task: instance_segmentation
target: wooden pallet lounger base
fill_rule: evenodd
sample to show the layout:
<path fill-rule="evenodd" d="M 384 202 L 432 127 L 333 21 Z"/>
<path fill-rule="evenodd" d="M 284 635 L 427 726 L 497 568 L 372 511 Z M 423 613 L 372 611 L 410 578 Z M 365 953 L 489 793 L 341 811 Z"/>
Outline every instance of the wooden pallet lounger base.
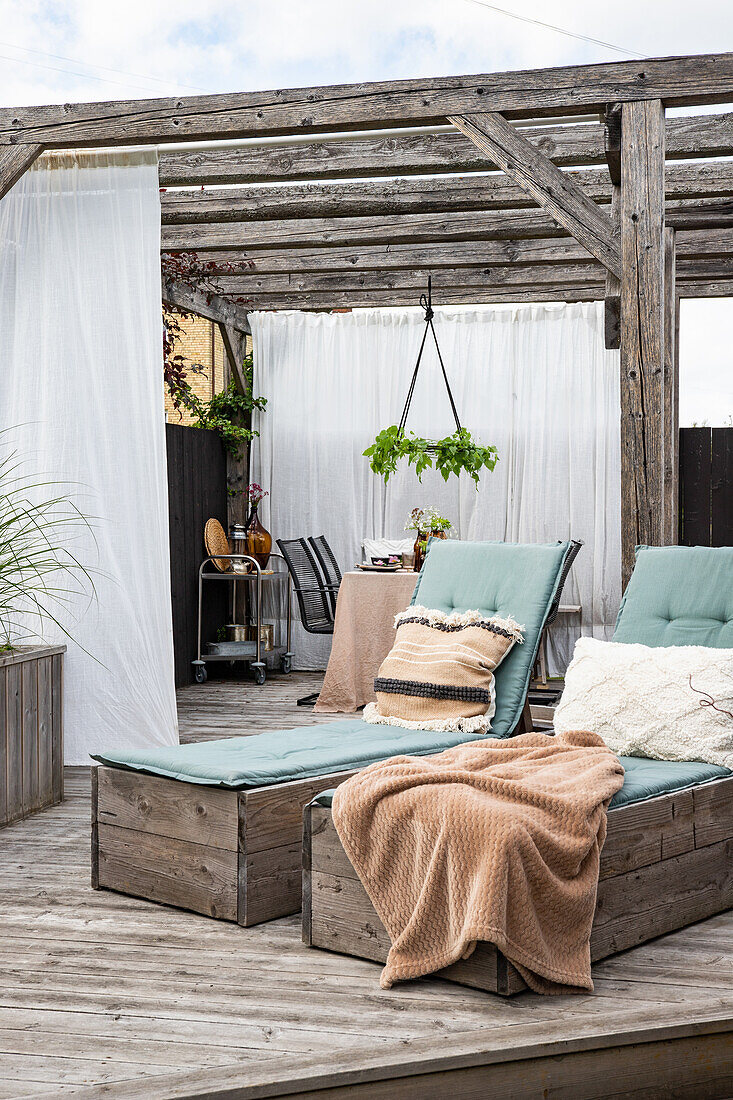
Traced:
<path fill-rule="evenodd" d="M 92 769 L 92 887 L 110 889 L 248 926 L 299 912 L 301 907 L 302 827 L 304 807 L 319 793 L 346 780 L 358 769 L 240 790 L 225 789 L 101 765 Z M 530 728 L 529 703 L 525 703 L 517 731 Z"/>
<path fill-rule="evenodd" d="M 305 805 L 328 785 L 343 782 L 353 771 L 246 790 L 226 790 L 102 766 L 92 769 L 92 887 L 110 889 L 248 926 L 297 912 L 301 905 L 302 816 Z"/>
<path fill-rule="evenodd" d="M 602 854 L 596 914 L 591 939 L 591 957 L 594 962 L 733 907 L 733 776 L 609 811 L 607 837 Z M 385 963 L 390 939 L 344 851 L 332 821 L 330 808 L 311 804 L 304 812 L 303 937 L 305 944 Z M 518 973 L 491 944 L 480 944 L 470 958 L 440 972 L 440 977 L 506 996 L 527 988 Z"/>

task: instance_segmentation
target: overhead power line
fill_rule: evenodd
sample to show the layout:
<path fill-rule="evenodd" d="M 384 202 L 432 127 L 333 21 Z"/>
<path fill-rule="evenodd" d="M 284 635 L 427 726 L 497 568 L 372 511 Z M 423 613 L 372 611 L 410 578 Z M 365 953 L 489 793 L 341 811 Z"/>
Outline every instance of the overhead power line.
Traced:
<path fill-rule="evenodd" d="M 60 60 L 67 61 L 72 64 L 85 65 L 104 71 L 131 77 L 135 80 L 140 79 L 168 86 L 170 88 L 176 87 L 205 93 L 206 89 L 156 77 L 150 77 L 104 66 L 90 65 L 86 62 L 47 52 L 0 41 L 0 46 L 21 50 L 25 52 Z M 80 77 L 118 86 L 133 87 L 141 91 L 151 92 L 151 88 L 144 88 L 139 85 L 112 79 L 89 72 L 85 72 L 63 68 L 24 58 L 0 54 L 1 59 L 51 71 Z"/>
<path fill-rule="evenodd" d="M 466 0 L 466 1 L 516 20 L 550 30 L 573 39 L 600 46 L 618 53 L 643 59 L 646 55 L 620 47 L 611 43 L 564 29 L 558 26 L 541 21 L 495 5 L 482 0 Z"/>

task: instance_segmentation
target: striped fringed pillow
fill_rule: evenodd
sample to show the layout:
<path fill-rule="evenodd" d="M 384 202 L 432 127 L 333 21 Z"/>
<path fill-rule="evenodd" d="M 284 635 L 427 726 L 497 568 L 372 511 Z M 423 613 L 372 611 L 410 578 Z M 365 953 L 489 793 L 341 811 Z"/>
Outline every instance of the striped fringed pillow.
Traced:
<path fill-rule="evenodd" d="M 522 628 L 512 619 L 488 618 L 475 611 L 445 613 L 414 605 L 395 617 L 396 639 L 392 649 L 383 662 L 373 684 L 378 702 L 368 704 L 364 711 L 366 722 L 404 726 L 409 728 L 474 733 L 487 733 L 495 710 L 494 671 L 515 643 L 523 641 Z"/>

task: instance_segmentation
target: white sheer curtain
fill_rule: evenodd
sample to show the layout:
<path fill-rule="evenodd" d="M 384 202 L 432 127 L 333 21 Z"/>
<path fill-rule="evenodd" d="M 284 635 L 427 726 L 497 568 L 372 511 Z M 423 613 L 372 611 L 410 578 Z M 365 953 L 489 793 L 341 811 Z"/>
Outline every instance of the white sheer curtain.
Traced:
<path fill-rule="evenodd" d="M 436 310 L 435 325 L 461 421 L 480 441 L 497 445 L 500 458 L 494 473 L 483 473 L 478 493 L 468 476 L 446 482 L 429 470 L 419 484 L 413 470 L 400 469 L 387 487 L 372 473 L 362 453 L 378 430 L 399 421 L 422 333 L 423 315 L 420 310 L 359 310 L 349 314 L 261 313 L 252 314 L 256 386 L 268 401 L 253 448 L 253 478 L 272 492 L 261 514 L 276 538 L 325 533 L 343 569 L 354 567 L 363 537 L 399 537 L 408 512 L 417 505 L 433 504 L 453 520 L 459 537 L 472 540 L 549 541 L 571 537 L 585 542 L 565 591 L 564 602 L 582 604 L 582 632 L 608 638 L 620 600 L 620 515 L 619 374 L 617 353 L 604 350 L 602 305 L 596 303 Z M 416 434 L 436 437 L 454 429 L 436 354 L 428 341 L 408 421 Z M 298 667 L 323 667 L 328 655 L 328 640 L 299 633 L 296 638 Z M 564 667 L 581 624 L 570 620 L 554 629 L 549 653 L 554 667 Z"/>
<path fill-rule="evenodd" d="M 177 722 L 174 690 L 163 394 L 160 271 L 160 210 L 156 154 L 128 155 L 44 155 L 0 203 L 0 404 L 3 428 L 11 428 L 2 445 L 16 449 L 25 474 L 59 483 L 93 524 L 93 536 L 76 537 L 74 552 L 94 573 L 97 601 L 81 598 L 63 619 L 74 640 L 69 642 L 51 622 L 43 628 L 44 639 L 68 644 L 65 674 L 65 761 L 70 764 L 89 764 L 89 751 L 177 743 Z"/>

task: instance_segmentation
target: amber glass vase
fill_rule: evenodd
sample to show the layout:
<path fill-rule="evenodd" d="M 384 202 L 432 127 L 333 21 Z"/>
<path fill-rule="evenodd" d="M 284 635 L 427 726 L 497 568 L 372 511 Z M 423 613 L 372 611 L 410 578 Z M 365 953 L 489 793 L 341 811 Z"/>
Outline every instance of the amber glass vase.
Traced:
<path fill-rule="evenodd" d="M 427 535 L 422 532 L 418 531 L 413 550 L 414 552 L 414 561 L 413 568 L 414 572 L 420 572 L 424 559 L 424 548 L 427 537 Z"/>
<path fill-rule="evenodd" d="M 245 526 L 245 537 L 246 553 L 253 557 L 259 564 L 262 569 L 266 568 L 272 548 L 272 537 L 259 520 L 257 505 L 252 505 L 250 513 Z"/>

